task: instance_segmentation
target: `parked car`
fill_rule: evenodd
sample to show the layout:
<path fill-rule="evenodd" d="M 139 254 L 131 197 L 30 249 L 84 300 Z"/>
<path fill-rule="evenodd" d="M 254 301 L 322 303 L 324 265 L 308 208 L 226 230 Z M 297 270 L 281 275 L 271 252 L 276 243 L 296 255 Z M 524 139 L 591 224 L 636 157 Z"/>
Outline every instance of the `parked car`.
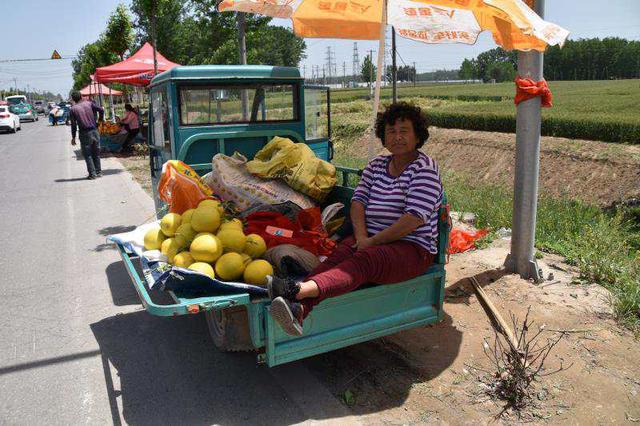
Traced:
<path fill-rule="evenodd" d="M 5 105 L 0 105 L 0 130 L 9 132 L 14 133 L 18 130 L 21 130 L 21 126 L 19 117 L 15 114 L 11 112 L 9 106 Z"/>
<path fill-rule="evenodd" d="M 37 114 L 41 114 L 44 115 L 45 113 L 45 106 L 44 101 L 40 100 L 36 100 L 35 102 L 34 100 L 34 107 L 37 113 Z"/>
<path fill-rule="evenodd" d="M 20 121 L 38 121 L 38 116 L 34 108 L 30 104 L 22 103 L 21 104 L 13 105 L 10 108 L 11 111 L 19 117 Z"/>

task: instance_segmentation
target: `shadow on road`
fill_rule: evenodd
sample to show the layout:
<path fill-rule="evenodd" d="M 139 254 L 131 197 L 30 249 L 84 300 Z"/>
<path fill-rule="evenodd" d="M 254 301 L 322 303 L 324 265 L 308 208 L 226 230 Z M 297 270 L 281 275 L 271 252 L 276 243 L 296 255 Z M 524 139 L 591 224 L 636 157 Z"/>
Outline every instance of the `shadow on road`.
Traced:
<path fill-rule="evenodd" d="M 99 234 L 105 236 L 133 231 L 136 227 L 135 225 L 131 225 L 127 226 L 123 225 L 118 225 L 114 226 L 110 226 L 103 228 L 98 231 Z"/>
<path fill-rule="evenodd" d="M 474 293 L 473 286 L 469 280 L 470 276 L 469 277 L 465 277 L 448 286 L 445 291 L 445 298 L 448 303 L 462 303 L 469 304 L 469 299 Z M 504 268 L 498 268 L 484 271 L 475 275 L 474 276 L 482 288 L 486 287 L 506 275 L 511 274 Z"/>
<path fill-rule="evenodd" d="M 73 182 L 80 181 L 84 181 L 88 180 L 86 176 L 85 177 L 71 178 L 65 179 L 59 178 L 61 179 L 55 179 L 54 182 L 58 183 Z M 122 169 L 104 169 L 106 170 L 102 170 L 103 177 L 104 176 L 114 175 L 117 174 L 122 173 Z"/>
<path fill-rule="evenodd" d="M 118 306 L 137 305 L 141 303 L 138 295 L 134 287 L 130 277 L 122 261 L 111 263 L 105 270 L 114 305 Z M 164 303 L 171 303 L 171 300 L 165 300 Z M 138 273 L 142 276 L 140 269 Z"/>
<path fill-rule="evenodd" d="M 276 425 L 298 423 L 308 419 L 292 402 L 277 383 L 268 368 L 257 366 L 255 353 L 222 353 L 213 348 L 204 319 L 201 315 L 185 316 L 170 318 L 154 317 L 142 311 L 108 318 L 90 325 L 101 351 L 109 400 L 114 424 L 121 424 L 118 412 L 121 411 L 125 422 L 129 424 L 272 424 Z M 324 409 L 316 418 L 332 418 L 337 416 Z M 305 383 L 299 383 L 299 393 L 305 394 Z M 111 366 L 115 369 L 118 380 L 114 380 Z"/>

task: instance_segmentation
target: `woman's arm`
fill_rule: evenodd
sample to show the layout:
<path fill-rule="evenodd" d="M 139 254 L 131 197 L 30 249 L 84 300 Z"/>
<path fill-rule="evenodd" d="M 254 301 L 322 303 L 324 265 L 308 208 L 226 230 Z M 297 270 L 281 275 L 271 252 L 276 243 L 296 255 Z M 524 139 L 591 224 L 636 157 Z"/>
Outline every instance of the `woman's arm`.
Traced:
<path fill-rule="evenodd" d="M 412 233 L 416 229 L 424 223 L 421 219 L 412 214 L 403 214 L 395 223 L 371 237 L 358 240 L 354 225 L 354 233 L 356 236 L 358 249 L 362 250 L 372 246 L 390 243 L 398 240 Z"/>
<path fill-rule="evenodd" d="M 351 220 L 356 241 L 365 240 L 368 236 L 365 220 L 365 206 L 359 201 L 354 200 L 351 204 L 350 213 Z"/>

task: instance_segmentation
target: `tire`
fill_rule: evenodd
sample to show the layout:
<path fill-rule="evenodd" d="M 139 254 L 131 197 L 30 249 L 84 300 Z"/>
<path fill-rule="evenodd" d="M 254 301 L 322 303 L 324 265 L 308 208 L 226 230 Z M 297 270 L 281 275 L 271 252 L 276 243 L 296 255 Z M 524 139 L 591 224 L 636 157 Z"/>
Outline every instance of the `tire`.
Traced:
<path fill-rule="evenodd" d="M 35 121 L 38 121 L 39 119 L 36 115 Z"/>
<path fill-rule="evenodd" d="M 15 126 L 10 130 L 10 134 L 11 133 L 15 134 L 16 132 L 17 131 Z"/>
<path fill-rule="evenodd" d="M 217 349 L 224 352 L 253 351 L 257 349 L 253 345 L 250 334 L 247 309 L 243 306 L 238 306 L 221 310 L 205 311 L 205 316 L 212 340 Z"/>

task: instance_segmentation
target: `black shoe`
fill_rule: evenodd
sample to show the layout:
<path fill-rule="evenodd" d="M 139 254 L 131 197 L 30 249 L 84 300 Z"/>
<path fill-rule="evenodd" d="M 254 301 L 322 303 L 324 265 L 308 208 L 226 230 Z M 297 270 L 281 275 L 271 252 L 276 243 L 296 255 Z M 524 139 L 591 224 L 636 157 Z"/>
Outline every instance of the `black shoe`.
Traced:
<path fill-rule="evenodd" d="M 96 178 L 96 176 L 94 175 L 90 175 L 86 178 L 89 180 L 95 180 Z"/>
<path fill-rule="evenodd" d="M 96 177 L 100 178 L 103 177 L 103 176 L 102 172 L 97 172 Z"/>
<path fill-rule="evenodd" d="M 303 311 L 302 305 L 300 303 L 288 301 L 281 297 L 276 297 L 271 304 L 271 316 L 282 328 L 287 334 L 294 336 L 301 336 L 303 333 L 302 323 Z"/>
<path fill-rule="evenodd" d="M 306 277 L 310 271 L 306 269 L 303 265 L 294 258 L 290 256 L 283 256 L 280 261 L 280 269 L 283 275 L 287 277 Z"/>
<path fill-rule="evenodd" d="M 272 300 L 279 297 L 282 297 L 289 300 L 295 300 L 295 296 L 299 293 L 300 289 L 300 284 L 294 280 L 290 278 L 280 278 L 276 276 L 267 276 L 267 285 L 269 298 Z"/>

